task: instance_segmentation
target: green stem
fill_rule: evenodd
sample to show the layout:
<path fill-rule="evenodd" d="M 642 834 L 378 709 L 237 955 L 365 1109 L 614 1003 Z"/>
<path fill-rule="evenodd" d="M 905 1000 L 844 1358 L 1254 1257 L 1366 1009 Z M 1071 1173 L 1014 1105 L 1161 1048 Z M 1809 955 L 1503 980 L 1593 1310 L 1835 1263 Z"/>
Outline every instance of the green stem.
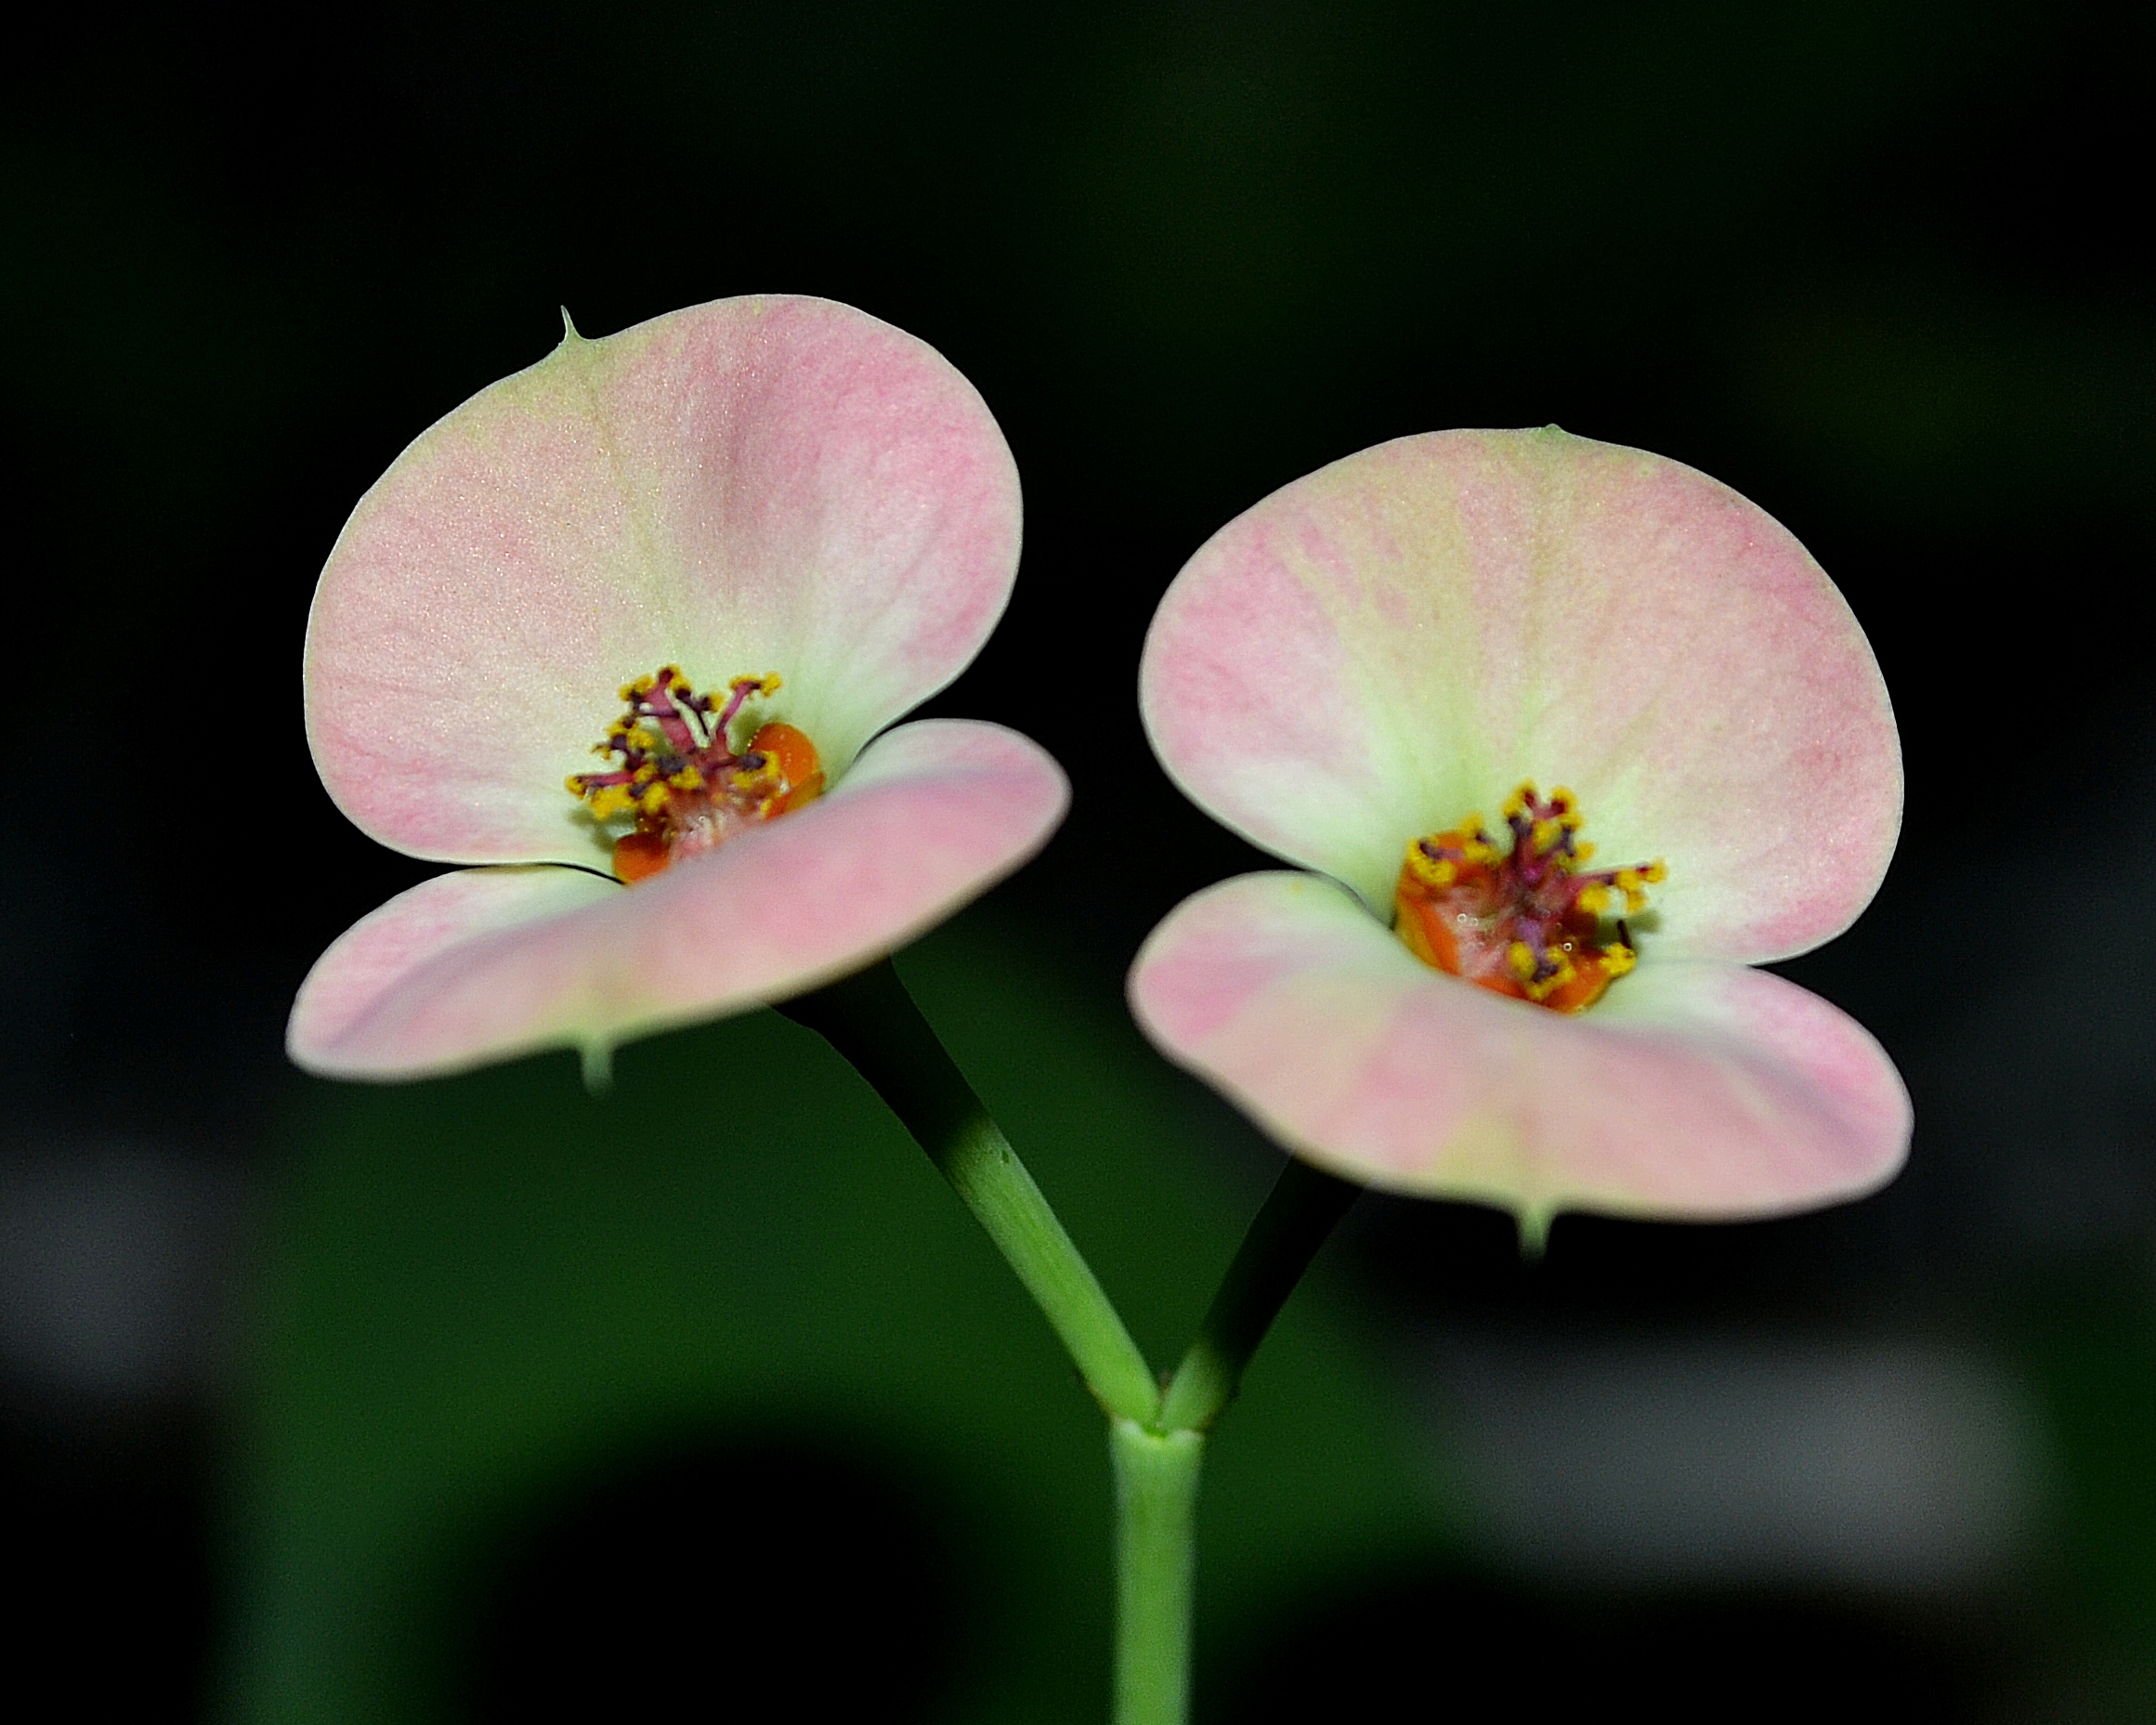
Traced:
<path fill-rule="evenodd" d="M 824 1037 L 881 1095 L 972 1210 L 1048 1318 L 1097 1400 L 1115 1418 L 1151 1425 L 1159 1409 L 1159 1388 L 1118 1313 L 1039 1189 L 914 1003 L 889 961 L 884 961 L 820 991 L 785 1002 L 777 1010 Z"/>
<path fill-rule="evenodd" d="M 1208 1430 L 1235 1396 L 1245 1368 L 1316 1252 L 1362 1189 L 1291 1158 L 1251 1224 L 1196 1335 L 1167 1388 L 1158 1422 L 1162 1430 Z"/>
<path fill-rule="evenodd" d="M 1115 1725 L 1184 1725 L 1188 1709 L 1195 1571 L 1195 1509 L 1207 1431 L 1235 1396 L 1244 1369 L 1313 1256 L 1362 1189 L 1291 1159 L 1254 1219 L 1189 1350 L 1166 1392 L 1158 1418 L 1149 1427 L 1120 1419 L 1111 1426 L 1111 1452 L 1116 1474 L 1117 1596 Z"/>
<path fill-rule="evenodd" d="M 1190 1349 L 1163 1396 L 1119 1316 L 1039 1188 L 886 961 L 777 1009 L 824 1037 L 880 1094 L 968 1205 L 1046 1315 L 1110 1418 L 1110 1448 L 1116 1483 L 1117 1638 L 1115 1725 L 1185 1725 L 1189 1697 L 1196 1498 L 1207 1431 L 1233 1400 L 1250 1358 L 1314 1255 L 1361 1189 L 1291 1160 L 1254 1220 Z"/>
<path fill-rule="evenodd" d="M 1189 1695 L 1189 1658 L 1195 1574 L 1196 1505 L 1205 1443 L 1204 1434 L 1189 1430 L 1156 1432 L 1125 1418 L 1111 1423 L 1110 1446 L 1116 1489 L 1117 1629 L 1114 1725 L 1185 1725 Z"/>

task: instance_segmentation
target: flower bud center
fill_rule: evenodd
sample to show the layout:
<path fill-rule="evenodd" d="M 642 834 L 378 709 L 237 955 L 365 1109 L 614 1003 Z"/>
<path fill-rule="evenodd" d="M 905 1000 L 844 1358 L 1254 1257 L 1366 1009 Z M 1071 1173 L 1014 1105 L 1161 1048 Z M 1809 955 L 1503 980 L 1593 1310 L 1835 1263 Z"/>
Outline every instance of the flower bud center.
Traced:
<path fill-rule="evenodd" d="M 593 752 L 621 758 L 618 770 L 570 776 L 566 785 L 598 822 L 633 821 L 613 845 L 613 869 L 618 878 L 632 885 L 685 857 L 714 847 L 746 827 L 797 809 L 820 794 L 824 782 L 817 749 L 805 734 L 785 722 L 763 722 L 737 751 L 729 738 L 748 701 L 775 694 L 782 684 L 777 674 L 734 677 L 723 699 L 696 693 L 677 667 L 670 666 L 624 685 L 619 693 L 627 709 Z"/>
<path fill-rule="evenodd" d="M 1502 810 L 1512 840 L 1509 853 L 1499 853 L 1477 816 L 1409 844 L 1395 891 L 1396 934 L 1426 963 L 1486 988 L 1564 1013 L 1582 1012 L 1638 961 L 1626 917 L 1646 908 L 1645 887 L 1666 878 L 1663 862 L 1597 870 L 1583 869 L 1593 850 L 1576 837 L 1584 823 L 1572 792 L 1559 788 L 1545 801 L 1529 782 L 1516 791 Z"/>

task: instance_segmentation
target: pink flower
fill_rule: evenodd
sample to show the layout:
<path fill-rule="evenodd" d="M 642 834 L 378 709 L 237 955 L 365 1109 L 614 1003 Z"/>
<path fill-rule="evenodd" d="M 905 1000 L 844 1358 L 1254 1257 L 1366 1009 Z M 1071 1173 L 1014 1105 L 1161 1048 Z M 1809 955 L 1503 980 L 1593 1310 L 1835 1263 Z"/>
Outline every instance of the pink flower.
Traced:
<path fill-rule="evenodd" d="M 981 648 L 1009 599 L 1019 546 L 1019 489 L 1010 451 L 978 394 L 931 347 L 857 311 L 826 301 L 785 296 L 716 301 L 593 342 L 571 333 L 542 362 L 481 392 L 419 438 L 359 502 L 323 569 L 310 619 L 305 671 L 307 733 L 325 787 L 362 830 L 408 855 L 476 866 L 436 877 L 373 911 L 328 948 L 299 991 L 287 1038 L 294 1061 L 318 1073 L 383 1078 L 447 1072 L 545 1047 L 571 1045 L 597 1064 L 623 1039 L 804 992 L 890 952 L 1018 866 L 1044 843 L 1068 800 L 1061 770 L 1030 740 L 993 725 L 947 719 L 883 727 L 956 676 Z"/>
<path fill-rule="evenodd" d="M 1829 1003 L 1752 965 L 1802 953 L 1845 930 L 1876 891 L 1899 832 L 1900 747 L 1885 687 L 1865 637 L 1836 590 L 1787 530 L 1729 489 L 1677 463 L 1550 430 L 1418 436 L 1367 450 L 1284 488 L 1222 529 L 1193 557 L 1164 597 L 1144 649 L 1140 699 L 1154 747 L 1178 786 L 1218 820 L 1312 873 L 1261 872 L 1219 883 L 1175 908 L 1142 948 L 1130 981 L 1135 1014 L 1164 1052 L 1221 1088 L 1300 1157 L 1361 1183 L 1509 1206 L 1533 1235 L 1562 1208 L 1663 1217 L 1765 1215 L 1850 1196 L 1883 1183 L 1905 1156 L 1911 1109 L 1897 1073 L 1872 1037 Z M 1581 820 L 1624 867 L 1588 868 Z M 1501 843 L 1480 815 L 1507 797 Z"/>

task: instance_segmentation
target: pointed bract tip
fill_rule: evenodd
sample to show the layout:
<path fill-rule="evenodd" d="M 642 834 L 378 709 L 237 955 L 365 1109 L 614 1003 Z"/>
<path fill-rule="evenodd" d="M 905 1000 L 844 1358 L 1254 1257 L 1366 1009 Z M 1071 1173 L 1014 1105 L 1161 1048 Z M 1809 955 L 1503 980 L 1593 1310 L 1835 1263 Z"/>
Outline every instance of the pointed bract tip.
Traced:
<path fill-rule="evenodd" d="M 580 1045 L 582 1078 L 587 1092 L 595 1097 L 605 1096 L 612 1088 L 612 1045 L 602 1040 L 595 1040 Z"/>
<path fill-rule="evenodd" d="M 1538 1264 L 1546 1254 L 1548 1234 L 1554 1216 L 1554 1211 L 1540 1208 L 1525 1208 L 1516 1212 L 1519 1248 L 1522 1264 Z"/>
<path fill-rule="evenodd" d="M 563 344 L 583 340 L 574 324 L 570 314 L 566 305 L 559 307 L 563 327 Z"/>

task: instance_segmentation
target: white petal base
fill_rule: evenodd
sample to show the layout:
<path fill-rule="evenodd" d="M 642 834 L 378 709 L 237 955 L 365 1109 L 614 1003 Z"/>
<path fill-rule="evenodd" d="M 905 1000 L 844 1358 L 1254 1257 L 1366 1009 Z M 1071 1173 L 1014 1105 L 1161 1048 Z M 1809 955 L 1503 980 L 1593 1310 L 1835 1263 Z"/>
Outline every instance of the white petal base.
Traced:
<path fill-rule="evenodd" d="M 1424 966 L 1343 889 L 1313 874 L 1265 873 L 1235 879 L 1187 899 L 1152 934 L 1134 965 L 1130 988 L 1136 1017 L 1163 1052 L 1226 1092 L 1297 1155 L 1353 1180 L 1405 1193 L 1491 1201 L 1538 1224 L 1566 1208 L 1640 1217 L 1759 1217 L 1857 1196 L 1884 1183 L 1903 1161 L 1912 1120 L 1907 1094 L 1886 1054 L 1860 1026 L 1825 1001 L 1771 974 L 1724 963 L 1656 961 L 1650 941 L 1640 966 L 1586 1013 L 1570 1017 L 1493 994 Z"/>
<path fill-rule="evenodd" d="M 539 1049 L 568 1046 L 595 1054 L 641 1033 L 746 1009 L 808 990 L 890 953 L 1018 867 L 1043 844 L 1067 807 L 1067 781 L 1039 745 L 999 725 L 934 719 L 900 726 L 870 744 L 827 797 L 632 889 L 580 870 L 553 867 L 466 869 L 425 882 L 367 916 L 325 951 L 302 987 L 287 1030 L 290 1055 L 307 1070 L 346 1078 L 393 1079 L 448 1073 Z"/>

